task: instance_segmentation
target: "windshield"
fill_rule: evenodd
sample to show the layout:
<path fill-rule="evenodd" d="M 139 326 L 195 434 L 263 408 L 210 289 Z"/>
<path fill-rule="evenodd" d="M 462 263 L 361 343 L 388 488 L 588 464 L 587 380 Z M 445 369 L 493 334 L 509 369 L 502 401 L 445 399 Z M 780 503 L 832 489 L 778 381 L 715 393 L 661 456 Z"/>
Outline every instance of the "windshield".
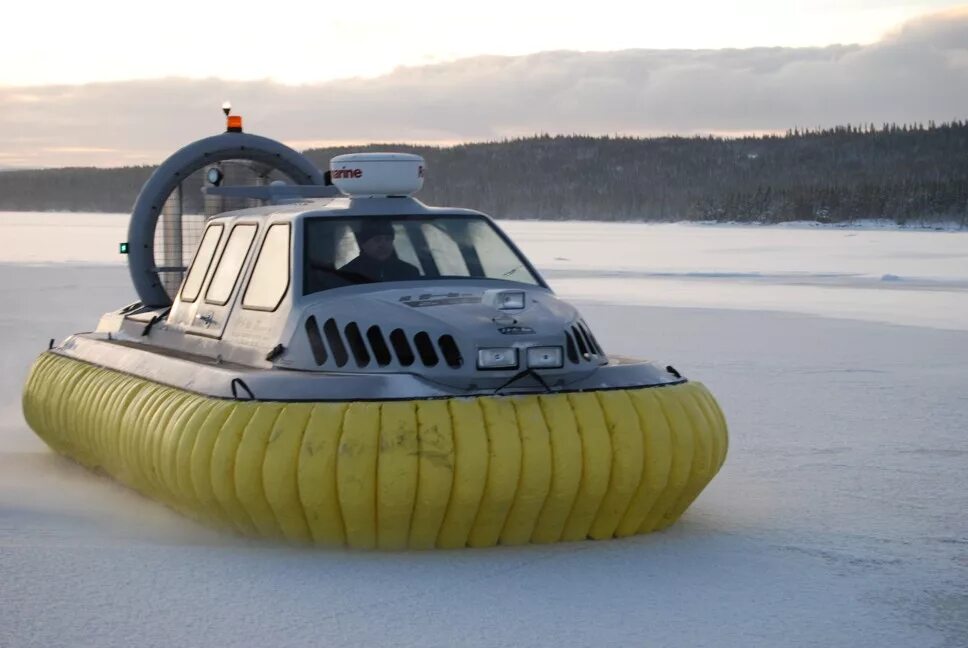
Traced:
<path fill-rule="evenodd" d="M 506 280 L 532 285 L 541 284 L 522 257 L 517 254 L 489 221 L 483 217 L 452 216 L 366 216 L 353 218 L 310 218 L 305 221 L 304 240 L 305 248 L 304 293 L 308 294 L 332 288 L 361 283 L 428 279 L 483 278 Z"/>

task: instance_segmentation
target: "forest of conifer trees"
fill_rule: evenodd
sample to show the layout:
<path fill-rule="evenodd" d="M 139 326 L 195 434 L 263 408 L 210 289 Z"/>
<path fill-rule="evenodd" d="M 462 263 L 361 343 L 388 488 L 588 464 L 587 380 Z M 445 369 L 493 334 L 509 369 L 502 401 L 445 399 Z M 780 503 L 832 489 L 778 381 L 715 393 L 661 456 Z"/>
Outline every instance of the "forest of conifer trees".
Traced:
<path fill-rule="evenodd" d="M 657 221 L 703 220 L 774 223 L 795 220 L 812 220 L 835 223 L 874 218 L 892 219 L 900 224 L 950 222 L 968 226 L 968 120 L 940 124 L 847 126 L 828 129 L 794 130 L 779 136 L 730 138 L 710 137 L 623 137 L 545 136 L 445 147 L 413 146 L 400 144 L 314 149 L 305 152 L 322 169 L 333 155 L 353 151 L 390 149 L 422 154 L 428 162 L 428 182 L 418 197 L 430 204 L 467 206 L 501 218 L 579 219 Z M 0 172 L 0 210 L 128 211 L 153 167 L 129 167 L 112 169 L 70 168 Z M 201 193 L 197 185 L 184 188 L 187 210 L 201 209 Z"/>

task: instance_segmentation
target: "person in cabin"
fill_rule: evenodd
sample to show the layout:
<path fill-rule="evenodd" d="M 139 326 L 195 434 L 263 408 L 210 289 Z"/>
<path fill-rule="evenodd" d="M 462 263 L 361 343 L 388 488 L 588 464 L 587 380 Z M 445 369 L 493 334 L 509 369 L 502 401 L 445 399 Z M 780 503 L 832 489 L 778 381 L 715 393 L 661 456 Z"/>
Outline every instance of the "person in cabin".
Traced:
<path fill-rule="evenodd" d="M 381 217 L 371 219 L 363 219 L 361 227 L 355 234 L 361 253 L 355 258 L 340 268 L 339 272 L 358 275 L 370 281 L 399 281 L 416 279 L 422 276 L 418 268 L 398 258 L 394 245 L 394 229 L 392 223 Z"/>

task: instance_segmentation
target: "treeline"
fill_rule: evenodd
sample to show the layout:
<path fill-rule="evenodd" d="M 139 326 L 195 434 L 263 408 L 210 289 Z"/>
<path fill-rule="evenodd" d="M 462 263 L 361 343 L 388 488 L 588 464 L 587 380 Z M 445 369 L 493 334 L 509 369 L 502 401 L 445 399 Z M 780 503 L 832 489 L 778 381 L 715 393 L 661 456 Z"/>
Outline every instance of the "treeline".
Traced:
<path fill-rule="evenodd" d="M 441 148 L 397 144 L 308 150 L 306 154 L 322 169 L 332 156 L 350 151 L 391 149 L 422 154 L 428 162 L 428 181 L 419 197 L 429 204 L 467 206 L 504 218 L 577 219 L 670 221 L 705 220 L 773 223 L 794 220 L 841 222 L 884 217 L 900 223 L 954 221 L 968 227 L 968 120 L 941 124 L 844 126 L 830 129 L 793 130 L 784 135 L 740 138 L 700 137 L 629 138 L 625 137 L 545 136 Z M 152 167 L 112 169 L 71 168 L 0 173 L 0 210 L 128 211 Z M 201 210 L 200 178 L 196 175 L 185 188 L 186 209 Z"/>

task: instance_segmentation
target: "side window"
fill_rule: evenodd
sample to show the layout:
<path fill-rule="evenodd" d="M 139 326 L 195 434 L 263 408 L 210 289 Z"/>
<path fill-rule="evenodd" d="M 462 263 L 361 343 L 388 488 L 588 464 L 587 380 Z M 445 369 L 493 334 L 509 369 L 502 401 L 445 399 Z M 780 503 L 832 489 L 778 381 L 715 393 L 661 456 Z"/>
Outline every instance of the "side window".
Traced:
<path fill-rule="evenodd" d="M 262 245 L 242 302 L 243 307 L 251 309 L 274 311 L 282 300 L 289 285 L 290 257 L 290 227 L 288 223 L 279 223 L 271 226 L 268 230 Z"/>
<path fill-rule="evenodd" d="M 238 280 L 240 272 L 247 256 L 256 232 L 257 226 L 253 224 L 242 224 L 233 227 L 216 268 L 205 297 L 207 303 L 219 305 L 225 305 L 228 301 Z"/>
<path fill-rule="evenodd" d="M 224 228 L 220 223 L 208 227 L 199 246 L 193 262 L 184 281 L 181 293 L 181 299 L 185 302 L 194 302 L 198 296 L 205 277 L 211 265 L 212 260 Z"/>

